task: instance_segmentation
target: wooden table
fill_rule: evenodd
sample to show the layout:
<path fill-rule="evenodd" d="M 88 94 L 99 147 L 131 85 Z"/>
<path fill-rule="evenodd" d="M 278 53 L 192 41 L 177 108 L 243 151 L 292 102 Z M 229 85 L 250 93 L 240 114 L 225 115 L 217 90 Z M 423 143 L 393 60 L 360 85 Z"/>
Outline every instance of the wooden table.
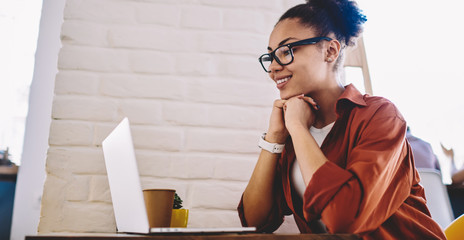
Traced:
<path fill-rule="evenodd" d="M 26 236 L 25 240 L 42 240 L 46 239 L 55 240 L 87 240 L 91 239 L 104 240 L 116 239 L 121 240 L 136 240 L 151 239 L 182 240 L 255 240 L 356 240 L 360 239 L 357 235 L 351 234 L 264 234 L 251 233 L 247 234 L 187 234 L 165 235 L 162 234 L 158 235 L 147 235 L 125 234 L 71 234 L 69 235 L 65 234 L 55 235 L 57 234 L 46 235 Z"/>

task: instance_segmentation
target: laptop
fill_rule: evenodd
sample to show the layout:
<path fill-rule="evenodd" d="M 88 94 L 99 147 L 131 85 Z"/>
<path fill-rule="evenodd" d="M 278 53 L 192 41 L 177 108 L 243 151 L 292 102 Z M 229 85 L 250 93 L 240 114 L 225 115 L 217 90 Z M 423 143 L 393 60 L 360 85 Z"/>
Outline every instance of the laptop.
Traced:
<path fill-rule="evenodd" d="M 132 139 L 129 120 L 125 117 L 116 128 L 103 140 L 102 145 L 111 195 L 116 223 L 118 232 L 146 234 L 155 233 L 161 233 L 165 234 L 170 233 L 243 233 L 256 231 L 255 227 L 210 228 L 150 228 L 143 196 Z"/>

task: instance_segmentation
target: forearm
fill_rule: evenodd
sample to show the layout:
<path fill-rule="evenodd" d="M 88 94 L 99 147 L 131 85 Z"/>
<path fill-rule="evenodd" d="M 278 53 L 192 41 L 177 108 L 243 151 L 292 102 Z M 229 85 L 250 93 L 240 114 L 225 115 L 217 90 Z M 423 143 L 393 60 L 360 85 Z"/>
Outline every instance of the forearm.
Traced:
<path fill-rule="evenodd" d="M 328 161 L 324 154 L 323 154 L 315 140 L 310 133 L 308 129 L 303 127 L 299 128 L 295 128 L 291 133 L 293 143 L 297 160 L 301 170 L 306 187 L 309 183 L 313 174 L 327 161 Z"/>
<path fill-rule="evenodd" d="M 254 226 L 259 227 L 264 225 L 269 217 L 276 202 L 274 190 L 275 189 L 274 185 L 276 182 L 276 172 L 277 164 L 281 154 L 272 153 L 262 149 L 252 175 L 242 198 L 242 207 L 244 216 L 248 226 Z M 288 137 L 288 133 L 284 125 L 282 108 L 284 101 L 280 100 L 276 100 L 273 105 L 269 127 L 269 128 L 265 137 L 266 142 L 283 144 Z"/>
<path fill-rule="evenodd" d="M 249 226 L 260 226 L 264 224 L 275 202 L 273 189 L 275 180 L 277 162 L 280 155 L 271 153 L 264 150 L 262 150 L 252 175 L 243 195 L 243 208 L 245 217 Z"/>

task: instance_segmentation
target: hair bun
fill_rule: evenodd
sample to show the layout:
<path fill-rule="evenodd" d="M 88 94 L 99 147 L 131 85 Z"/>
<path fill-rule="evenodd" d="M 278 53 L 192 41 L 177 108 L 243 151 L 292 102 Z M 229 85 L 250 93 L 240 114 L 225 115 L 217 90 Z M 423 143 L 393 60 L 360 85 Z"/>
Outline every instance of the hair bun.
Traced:
<path fill-rule="evenodd" d="M 357 6 L 356 2 L 349 0 L 307 0 L 307 4 L 315 7 L 327 12 L 327 13 L 330 18 L 331 22 L 334 26 L 339 32 L 334 32 L 337 36 L 340 41 L 344 41 L 346 45 L 352 45 L 351 39 L 357 37 L 362 31 L 362 24 L 367 21 L 367 18 Z"/>

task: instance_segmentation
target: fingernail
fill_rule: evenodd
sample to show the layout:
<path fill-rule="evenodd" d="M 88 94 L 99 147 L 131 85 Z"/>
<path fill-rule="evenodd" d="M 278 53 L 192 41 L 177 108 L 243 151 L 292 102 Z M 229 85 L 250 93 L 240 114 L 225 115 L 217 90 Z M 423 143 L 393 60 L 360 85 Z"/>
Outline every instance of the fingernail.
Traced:
<path fill-rule="evenodd" d="M 320 106 L 316 104 L 316 110 L 319 110 L 320 108 Z"/>

